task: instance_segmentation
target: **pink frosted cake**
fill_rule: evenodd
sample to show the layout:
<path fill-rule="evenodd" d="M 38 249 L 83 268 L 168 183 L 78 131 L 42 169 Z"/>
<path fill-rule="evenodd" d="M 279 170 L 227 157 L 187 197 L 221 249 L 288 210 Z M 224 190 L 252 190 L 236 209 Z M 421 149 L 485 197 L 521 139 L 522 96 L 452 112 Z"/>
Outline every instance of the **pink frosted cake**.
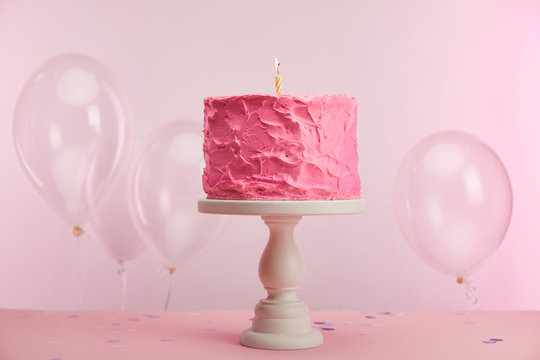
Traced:
<path fill-rule="evenodd" d="M 272 95 L 255 94 L 247 95 L 206 98 L 204 102 L 204 154 L 206 165 L 203 175 L 203 186 L 208 199 L 251 200 L 328 200 L 360 198 L 360 182 L 358 172 L 356 99 L 341 95 Z"/>

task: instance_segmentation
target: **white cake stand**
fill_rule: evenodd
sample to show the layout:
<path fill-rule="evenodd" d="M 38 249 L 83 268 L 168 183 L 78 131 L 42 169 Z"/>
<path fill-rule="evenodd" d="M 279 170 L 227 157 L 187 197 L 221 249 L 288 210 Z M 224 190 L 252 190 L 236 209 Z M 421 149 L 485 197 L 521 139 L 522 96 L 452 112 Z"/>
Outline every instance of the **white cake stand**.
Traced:
<path fill-rule="evenodd" d="M 322 345 L 323 339 L 321 332 L 311 326 L 307 305 L 295 296 L 304 275 L 304 265 L 294 239 L 293 231 L 303 215 L 333 215 L 362 213 L 366 204 L 363 199 L 347 200 L 290 201 L 215 200 L 202 198 L 198 203 L 198 212 L 214 214 L 259 215 L 270 230 L 270 236 L 259 263 L 259 277 L 268 294 L 267 298 L 259 301 L 255 308 L 255 315 L 251 328 L 244 331 L 239 342 L 245 346 L 262 349 L 304 349 Z"/>

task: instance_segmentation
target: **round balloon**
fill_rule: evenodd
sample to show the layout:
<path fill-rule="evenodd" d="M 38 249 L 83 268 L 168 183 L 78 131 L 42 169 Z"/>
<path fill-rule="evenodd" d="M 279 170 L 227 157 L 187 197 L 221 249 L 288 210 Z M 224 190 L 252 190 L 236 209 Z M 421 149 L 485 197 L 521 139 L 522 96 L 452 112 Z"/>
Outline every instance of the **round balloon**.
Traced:
<path fill-rule="evenodd" d="M 13 120 L 13 138 L 17 155 L 26 174 L 39 193 L 52 208 L 71 225 L 79 226 L 88 221 L 91 212 L 102 198 L 122 162 L 131 134 L 131 121 L 125 96 L 108 69 L 98 61 L 88 56 L 80 54 L 62 54 L 48 60 L 33 73 L 22 88 L 15 105 Z"/>
<path fill-rule="evenodd" d="M 465 278 L 478 268 L 499 246 L 503 240 L 510 222 L 512 210 L 512 192 L 510 179 L 504 166 L 497 154 L 487 145 L 477 138 L 467 133 L 454 131 L 445 131 L 426 137 L 413 147 L 404 158 L 397 174 L 394 192 L 394 207 L 399 227 L 405 239 L 418 256 L 434 268 L 444 273 Z"/>
<path fill-rule="evenodd" d="M 137 257 L 145 251 L 146 247 L 136 229 L 130 214 L 128 204 L 128 186 L 130 173 L 128 163 L 120 171 L 119 175 L 113 184 L 110 194 L 106 197 L 93 213 L 89 222 L 89 226 L 91 231 L 101 242 L 104 248 L 109 255 L 120 264 Z"/>
<path fill-rule="evenodd" d="M 137 229 L 149 248 L 163 264 L 171 269 L 179 267 L 203 252 L 216 238 L 218 228 L 222 222 L 222 216 L 201 214 L 197 210 L 197 201 L 204 195 L 202 187 L 202 172 L 204 165 L 202 150 L 203 139 L 201 125 L 193 122 L 175 121 L 164 125 L 155 130 L 143 141 L 136 156 L 129 193 L 130 209 Z"/>

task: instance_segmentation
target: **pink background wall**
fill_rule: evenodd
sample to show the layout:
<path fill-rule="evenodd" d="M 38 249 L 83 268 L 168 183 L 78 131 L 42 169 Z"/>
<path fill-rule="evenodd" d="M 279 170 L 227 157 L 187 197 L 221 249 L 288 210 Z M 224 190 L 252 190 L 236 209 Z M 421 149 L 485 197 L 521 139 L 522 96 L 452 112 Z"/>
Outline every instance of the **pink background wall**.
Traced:
<path fill-rule="evenodd" d="M 295 232 L 308 271 L 299 294 L 312 309 L 451 309 L 471 307 L 453 278 L 437 273 L 417 259 L 400 235 L 392 209 L 392 188 L 395 174 L 406 151 L 421 138 L 439 130 L 454 129 L 471 132 L 490 144 L 505 162 L 514 186 L 514 216 L 506 240 L 498 251 L 474 277 L 483 309 L 540 309 L 540 220 L 540 193 L 538 185 L 540 169 L 540 3 L 531 1 L 260 1 L 7 1 L 0 2 L 0 161 L 2 165 L 0 193 L 0 307 L 54 309 L 78 308 L 76 248 L 69 229 L 38 197 L 18 165 L 11 139 L 11 113 L 18 90 L 29 74 L 44 60 L 60 52 L 84 52 L 101 60 L 117 74 L 132 101 L 139 139 L 159 124 L 177 119 L 202 120 L 202 99 L 207 96 L 273 91 L 273 56 L 280 58 L 285 93 L 344 93 L 358 98 L 360 173 L 369 210 L 363 215 L 304 219 Z M 262 222 L 256 217 L 235 217 L 226 235 L 207 255 L 178 271 L 171 310 L 220 309 L 250 309 L 264 293 L 257 277 L 257 263 L 267 235 Z M 120 301 L 120 282 L 115 265 L 96 239 L 88 239 L 81 245 L 84 300 L 82 309 L 118 309 Z M 160 265 L 148 252 L 128 263 L 128 309 L 162 309 L 168 279 L 155 271 Z"/>

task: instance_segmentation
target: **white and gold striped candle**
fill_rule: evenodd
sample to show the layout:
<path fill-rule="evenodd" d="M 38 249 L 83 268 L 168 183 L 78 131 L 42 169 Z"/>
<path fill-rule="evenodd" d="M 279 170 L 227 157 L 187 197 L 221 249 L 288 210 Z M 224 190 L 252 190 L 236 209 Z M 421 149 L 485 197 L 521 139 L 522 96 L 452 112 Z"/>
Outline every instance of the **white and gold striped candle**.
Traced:
<path fill-rule="evenodd" d="M 275 82 L 276 94 L 281 94 L 282 92 L 282 82 L 281 77 L 279 73 L 279 68 L 280 64 L 277 58 L 275 58 L 275 65 L 277 74 L 275 78 Z"/>

